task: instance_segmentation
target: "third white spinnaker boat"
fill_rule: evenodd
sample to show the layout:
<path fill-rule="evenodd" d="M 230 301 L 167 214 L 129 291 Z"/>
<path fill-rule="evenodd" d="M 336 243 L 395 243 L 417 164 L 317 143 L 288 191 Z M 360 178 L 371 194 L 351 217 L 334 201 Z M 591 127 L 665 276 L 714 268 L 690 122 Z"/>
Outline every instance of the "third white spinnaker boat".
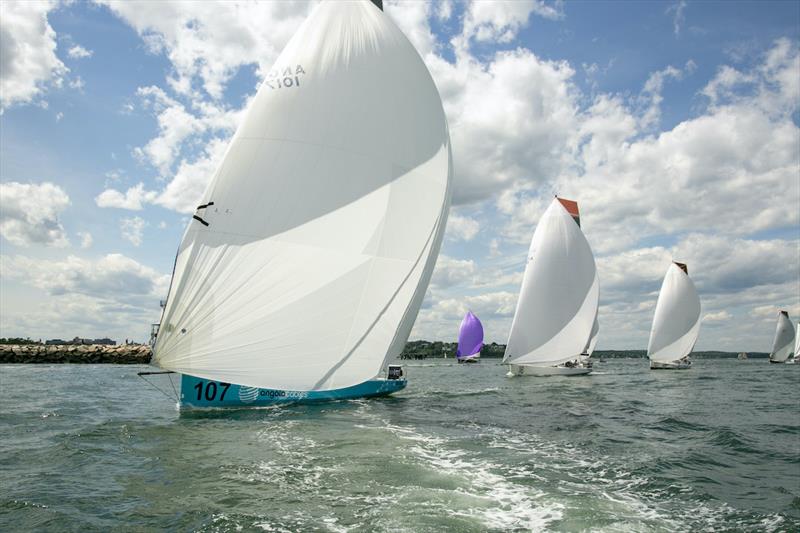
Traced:
<path fill-rule="evenodd" d="M 701 303 L 695 287 L 688 275 L 688 268 L 686 264 L 673 262 L 666 273 L 657 301 L 648 347 L 648 353 L 651 369 L 687 369 L 692 365 L 689 356 L 698 338 L 701 320 Z"/>
<path fill-rule="evenodd" d="M 440 96 L 427 68 L 412 44 L 381 8 L 380 0 L 321 3 L 293 36 L 256 94 L 201 200 L 180 245 L 151 363 L 182 375 L 181 405 L 187 407 L 257 406 L 286 401 L 311 401 L 385 395 L 405 387 L 401 368 L 389 363 L 400 354 L 414 323 L 439 252 L 449 207 L 452 170 L 449 134 Z"/>
<path fill-rule="evenodd" d="M 577 202 L 556 198 L 544 213 L 533 235 L 516 309 L 503 362 L 509 365 L 509 375 L 565 375 L 588 374 L 592 368 L 583 362 L 581 355 L 589 343 L 598 308 L 599 285 L 594 258 L 589 244 L 581 229 Z"/>
<path fill-rule="evenodd" d="M 769 363 L 785 363 L 792 352 L 795 339 L 795 330 L 786 311 L 782 310 L 779 313 L 777 326 L 772 348 L 769 358 Z"/>

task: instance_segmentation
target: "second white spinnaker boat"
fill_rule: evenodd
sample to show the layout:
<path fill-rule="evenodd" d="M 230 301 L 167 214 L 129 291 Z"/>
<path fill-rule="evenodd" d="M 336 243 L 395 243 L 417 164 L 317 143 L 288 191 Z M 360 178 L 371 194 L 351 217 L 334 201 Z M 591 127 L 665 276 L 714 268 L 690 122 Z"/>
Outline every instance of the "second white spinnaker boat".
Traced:
<path fill-rule="evenodd" d="M 698 338 L 701 320 L 701 303 L 694 284 L 688 274 L 688 267 L 685 263 L 672 262 L 666 274 L 657 301 L 648 347 L 648 354 L 651 369 L 687 369 L 692 365 L 689 356 Z"/>
<path fill-rule="evenodd" d="M 542 216 L 533 235 L 516 309 L 503 362 L 509 365 L 509 375 L 563 375 L 588 374 L 592 368 L 582 362 L 581 355 L 589 342 L 598 307 L 599 295 L 599 284 L 592 250 L 581 229 L 577 203 L 556 197 Z"/>
<path fill-rule="evenodd" d="M 154 346 L 153 365 L 182 374 L 181 405 L 192 407 L 217 407 L 268 404 L 281 401 L 340 399 L 388 394 L 406 386 L 400 368 L 388 364 L 400 354 L 414 323 L 439 252 L 449 207 L 452 167 L 449 134 L 440 96 L 427 68 L 414 47 L 375 1 L 321 2 L 290 40 L 252 101 L 180 244 L 169 292 Z"/>
<path fill-rule="evenodd" d="M 794 347 L 795 335 L 795 330 L 786 311 L 780 310 L 778 316 L 778 320 L 772 348 L 769 358 L 769 363 L 785 363 L 789 357 Z"/>

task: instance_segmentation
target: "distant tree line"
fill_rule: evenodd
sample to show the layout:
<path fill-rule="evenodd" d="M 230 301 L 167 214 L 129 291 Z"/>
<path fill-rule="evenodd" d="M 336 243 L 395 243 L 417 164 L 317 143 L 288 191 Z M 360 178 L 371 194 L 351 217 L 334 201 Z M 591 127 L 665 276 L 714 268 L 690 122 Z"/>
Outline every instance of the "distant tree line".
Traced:
<path fill-rule="evenodd" d="M 0 338 L 0 345 L 39 345 L 43 344 L 41 340 L 37 341 L 33 340 L 28 337 L 24 338 Z"/>
<path fill-rule="evenodd" d="M 421 340 L 407 342 L 399 359 L 455 358 L 458 343 L 452 342 L 430 341 Z M 593 358 L 598 359 L 625 358 L 647 358 L 647 350 L 596 350 L 593 354 Z M 506 345 L 494 343 L 484 345 L 480 352 L 482 358 L 502 358 L 505 352 Z M 712 358 L 736 358 L 739 353 L 718 351 L 693 351 L 691 357 L 699 359 Z M 766 358 L 770 354 L 763 352 L 747 352 L 748 358 Z"/>

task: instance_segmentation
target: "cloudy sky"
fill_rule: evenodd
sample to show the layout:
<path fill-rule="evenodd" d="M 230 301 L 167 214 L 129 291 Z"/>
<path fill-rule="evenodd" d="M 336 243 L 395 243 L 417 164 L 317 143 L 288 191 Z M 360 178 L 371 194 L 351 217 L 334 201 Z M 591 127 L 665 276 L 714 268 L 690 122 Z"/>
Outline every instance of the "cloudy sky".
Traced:
<path fill-rule="evenodd" d="M 452 340 L 468 307 L 484 321 L 488 341 L 506 342 L 530 239 L 538 219 L 554 193 L 579 201 L 584 230 L 595 252 L 601 284 L 599 349 L 646 348 L 657 291 L 671 259 L 686 262 L 701 295 L 704 320 L 697 349 L 769 350 L 779 307 L 800 317 L 800 5 L 795 2 L 396 2 L 389 0 L 385 10 L 408 35 L 427 64 L 440 90 L 451 129 L 455 169 L 454 203 L 437 269 L 411 338 Z M 0 19 L 0 336 L 146 338 L 167 290 L 174 255 L 187 220 L 265 72 L 314 4 L 303 2 L 98 2 L 1 2 Z"/>

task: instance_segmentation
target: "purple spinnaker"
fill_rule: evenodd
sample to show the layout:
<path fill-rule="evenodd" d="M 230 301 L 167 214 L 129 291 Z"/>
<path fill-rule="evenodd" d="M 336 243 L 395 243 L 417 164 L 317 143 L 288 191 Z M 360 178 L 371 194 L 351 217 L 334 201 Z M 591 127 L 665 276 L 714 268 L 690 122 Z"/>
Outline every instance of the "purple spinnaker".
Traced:
<path fill-rule="evenodd" d="M 483 345 L 483 338 L 484 334 L 482 325 L 479 319 L 470 311 L 465 316 L 461 324 L 459 333 L 458 344 L 456 355 L 457 358 L 468 357 L 480 352 Z"/>

